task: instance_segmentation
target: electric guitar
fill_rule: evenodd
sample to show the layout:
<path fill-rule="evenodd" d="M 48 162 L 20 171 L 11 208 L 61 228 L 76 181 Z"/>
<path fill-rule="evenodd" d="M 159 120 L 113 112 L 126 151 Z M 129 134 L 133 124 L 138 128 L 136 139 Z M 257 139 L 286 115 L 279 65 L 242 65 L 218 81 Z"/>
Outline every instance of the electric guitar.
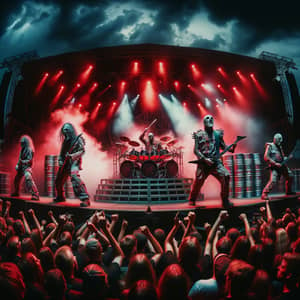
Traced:
<path fill-rule="evenodd" d="M 59 169 L 60 172 L 64 172 L 62 171 L 69 166 L 70 158 L 70 157 L 65 156 L 65 157 L 64 161 L 62 165 Z M 73 150 L 79 139 L 82 135 L 82 133 L 80 133 L 76 138 L 69 149 L 68 153 L 71 153 Z"/>
<path fill-rule="evenodd" d="M 198 164 L 205 164 L 210 166 L 214 165 L 217 161 L 217 159 L 224 155 L 224 154 L 230 150 L 232 146 L 236 144 L 240 141 L 246 138 L 246 136 L 237 136 L 236 140 L 231 144 L 226 147 L 225 148 L 220 154 L 219 152 L 218 158 L 214 159 L 214 160 L 210 158 L 212 160 L 212 164 L 210 165 L 204 161 L 206 160 L 204 159 L 199 159 L 191 161 L 189 161 L 189 163 Z"/>

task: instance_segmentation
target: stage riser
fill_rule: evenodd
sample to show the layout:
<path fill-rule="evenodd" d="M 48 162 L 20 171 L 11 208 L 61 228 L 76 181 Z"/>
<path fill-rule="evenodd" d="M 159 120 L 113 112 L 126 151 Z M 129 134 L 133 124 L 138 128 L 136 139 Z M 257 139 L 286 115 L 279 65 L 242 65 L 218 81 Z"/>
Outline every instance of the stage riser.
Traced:
<path fill-rule="evenodd" d="M 147 178 L 149 179 L 102 179 L 99 185 L 94 198 L 95 201 L 105 201 L 148 202 L 182 202 L 187 201 L 190 192 L 193 179 L 189 178 L 175 178 L 153 179 Z"/>
<path fill-rule="evenodd" d="M 0 172 L 0 194 L 10 194 L 11 192 L 10 178 L 10 174 L 6 172 Z"/>

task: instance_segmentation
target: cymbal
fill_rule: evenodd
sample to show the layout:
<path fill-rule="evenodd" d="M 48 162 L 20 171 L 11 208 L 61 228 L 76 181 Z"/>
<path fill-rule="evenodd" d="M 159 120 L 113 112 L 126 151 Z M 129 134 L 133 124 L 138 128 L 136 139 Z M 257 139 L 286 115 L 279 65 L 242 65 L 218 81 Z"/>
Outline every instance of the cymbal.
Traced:
<path fill-rule="evenodd" d="M 140 144 L 138 142 L 134 141 L 129 141 L 128 144 L 133 147 L 138 147 Z"/>
<path fill-rule="evenodd" d="M 114 144 L 118 147 L 123 148 L 127 148 L 128 146 L 122 143 L 118 142 L 117 142 Z"/>
<path fill-rule="evenodd" d="M 176 144 L 178 141 L 179 140 L 174 139 L 176 140 L 173 140 L 167 143 L 168 146 L 172 146 Z"/>
<path fill-rule="evenodd" d="M 124 136 L 120 136 L 119 139 L 124 142 L 129 142 L 130 140 L 128 137 Z"/>
<path fill-rule="evenodd" d="M 164 136 L 160 138 L 160 141 L 165 142 L 167 142 L 168 141 L 172 138 L 168 136 Z"/>

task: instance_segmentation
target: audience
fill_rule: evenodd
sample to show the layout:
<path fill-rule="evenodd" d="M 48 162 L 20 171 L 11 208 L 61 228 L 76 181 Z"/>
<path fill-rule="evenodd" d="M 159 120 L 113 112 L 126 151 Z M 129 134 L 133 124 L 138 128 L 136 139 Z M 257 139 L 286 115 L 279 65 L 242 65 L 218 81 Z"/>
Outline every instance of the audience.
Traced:
<path fill-rule="evenodd" d="M 244 212 L 237 218 L 225 210 L 221 210 L 214 223 L 210 225 L 203 220 L 204 231 L 199 232 L 195 224 L 196 216 L 195 212 L 189 212 L 182 220 L 176 215 L 170 228 L 150 228 L 146 226 L 136 227 L 132 224 L 133 231 L 129 232 L 127 219 L 120 222 L 120 231 L 116 232 L 119 215 L 113 215 L 108 218 L 103 211 L 96 211 L 83 224 L 76 224 L 70 215 L 55 215 L 49 210 L 48 219 L 40 221 L 34 210 L 14 212 L 15 218 L 9 215 L 14 208 L 9 201 L 0 200 L 0 298 L 7 300 L 35 299 L 48 300 L 109 300 L 217 300 L 228 299 L 271 300 L 300 299 L 300 209 L 296 213 L 287 208 L 277 220 L 273 217 L 269 201 L 248 219 Z M 238 226 L 228 225 L 229 216 L 236 219 Z"/>

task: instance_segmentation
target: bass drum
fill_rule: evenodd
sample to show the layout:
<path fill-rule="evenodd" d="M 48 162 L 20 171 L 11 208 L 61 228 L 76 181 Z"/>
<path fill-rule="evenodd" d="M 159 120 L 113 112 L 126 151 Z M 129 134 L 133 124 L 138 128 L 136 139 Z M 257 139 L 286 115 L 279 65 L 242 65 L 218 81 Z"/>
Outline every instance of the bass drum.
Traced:
<path fill-rule="evenodd" d="M 178 176 L 178 165 L 176 161 L 172 159 L 171 160 L 162 162 L 159 166 L 159 176 L 163 178 L 173 178 Z"/>
<path fill-rule="evenodd" d="M 147 177 L 154 178 L 158 176 L 158 167 L 156 163 L 154 161 L 150 160 L 147 160 L 142 163 L 141 172 L 143 176 L 144 177 L 149 178 Z"/>
<path fill-rule="evenodd" d="M 121 177 L 126 178 L 134 178 L 138 176 L 139 169 L 139 165 L 133 161 L 127 160 L 126 160 L 122 162 L 120 166 L 120 171 Z"/>

